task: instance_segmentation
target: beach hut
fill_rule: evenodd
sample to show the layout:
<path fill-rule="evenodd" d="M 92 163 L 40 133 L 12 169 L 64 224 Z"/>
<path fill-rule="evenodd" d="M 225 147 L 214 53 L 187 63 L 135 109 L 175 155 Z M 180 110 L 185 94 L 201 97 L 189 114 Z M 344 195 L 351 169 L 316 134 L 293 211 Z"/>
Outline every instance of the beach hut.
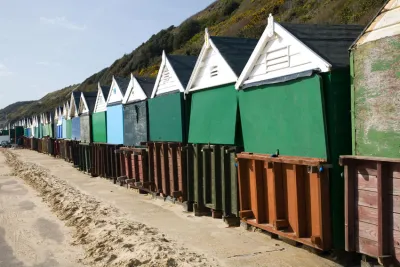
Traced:
<path fill-rule="evenodd" d="M 150 165 L 152 169 L 152 183 L 153 188 L 149 189 L 165 197 L 169 197 L 181 202 L 186 202 L 187 198 L 186 175 L 186 153 L 183 147 L 187 141 L 187 133 L 190 103 L 189 101 L 185 101 L 184 92 L 198 57 L 177 55 L 167 55 L 164 51 L 162 55 L 162 60 L 152 94 L 152 98 L 148 100 L 149 124 L 149 141 L 147 144 L 149 152 Z"/>
<path fill-rule="evenodd" d="M 100 83 L 98 83 L 97 97 L 93 114 L 92 119 L 93 142 L 100 143 L 107 143 L 107 117 L 106 113 L 107 109 L 107 98 L 109 94 L 110 88 L 109 86 L 100 85 Z"/>
<path fill-rule="evenodd" d="M 391 0 L 386 2 L 379 12 L 371 21 L 350 48 L 351 82 L 352 154 L 342 156 L 340 161 L 345 168 L 344 176 L 345 184 L 345 247 L 347 251 L 359 253 L 376 258 L 385 266 L 400 266 L 400 217 L 399 213 L 400 185 L 400 121 L 399 117 L 400 111 L 399 101 L 400 97 L 400 0 Z"/>
<path fill-rule="evenodd" d="M 74 140 L 79 141 L 80 139 L 80 120 L 78 110 L 80 105 L 81 93 L 82 92 L 74 90 L 71 94 L 70 107 L 69 111 L 69 115 L 71 119 L 71 139 Z"/>
<path fill-rule="evenodd" d="M 238 154 L 239 166 L 240 210 L 241 216 L 249 224 L 322 250 L 344 247 L 344 185 L 341 176 L 343 169 L 338 166 L 339 155 L 351 152 L 350 85 L 348 48 L 363 29 L 357 25 L 330 25 L 278 24 L 270 14 L 266 28 L 235 86 L 239 91 L 239 105 L 245 153 Z M 263 185 L 265 179 L 264 175 L 270 177 L 267 184 Z M 274 185 L 274 191 L 268 190 Z M 286 202 L 289 208 L 285 208 Z"/>
<path fill-rule="evenodd" d="M 188 142 L 193 144 L 193 150 L 201 153 L 191 153 L 189 160 L 193 161 L 193 177 L 194 188 L 199 191 L 194 193 L 193 200 L 196 204 L 195 214 L 201 213 L 201 209 L 208 208 L 212 210 L 215 215 L 234 218 L 238 224 L 238 216 L 237 173 L 236 168 L 231 168 L 235 163 L 235 152 L 242 150 L 242 140 L 237 95 L 235 84 L 254 49 L 257 44 L 258 40 L 254 39 L 210 36 L 206 28 L 204 44 L 186 89 L 187 97 L 191 99 L 190 120 Z M 207 167 L 208 166 L 215 166 L 215 171 Z M 198 161 L 199 156 L 204 160 Z M 234 223 L 232 219 L 228 223 Z M 198 166 L 199 162 L 203 165 Z"/>
<path fill-rule="evenodd" d="M 147 142 L 149 133 L 148 126 L 148 112 L 147 99 L 151 97 L 155 82 L 154 78 L 135 76 L 131 74 L 130 82 L 126 93 L 123 99 L 122 103 L 124 106 L 124 146 L 140 146 L 142 142 Z"/>
<path fill-rule="evenodd" d="M 150 141 L 157 142 L 186 142 L 187 138 L 188 119 L 188 115 L 185 109 L 191 105 L 185 105 L 184 96 L 184 92 L 198 57 L 191 56 L 173 55 L 167 55 L 163 50 L 162 60 L 151 98 L 148 100 L 150 133 Z"/>
<path fill-rule="evenodd" d="M 92 141 L 92 119 L 91 117 L 93 113 L 96 101 L 97 96 L 97 92 L 82 92 L 81 95 L 80 104 L 79 108 L 78 113 L 80 117 L 80 138 L 81 142 L 86 143 L 91 143 Z"/>
<path fill-rule="evenodd" d="M 128 86 L 130 82 L 130 80 L 126 78 L 116 77 L 113 76 L 111 85 L 109 93 L 107 99 L 106 103 L 107 107 L 107 114 L 106 112 L 107 120 L 107 143 L 112 144 L 123 144 L 124 135 L 123 128 L 123 108 L 122 101 L 126 92 Z"/>

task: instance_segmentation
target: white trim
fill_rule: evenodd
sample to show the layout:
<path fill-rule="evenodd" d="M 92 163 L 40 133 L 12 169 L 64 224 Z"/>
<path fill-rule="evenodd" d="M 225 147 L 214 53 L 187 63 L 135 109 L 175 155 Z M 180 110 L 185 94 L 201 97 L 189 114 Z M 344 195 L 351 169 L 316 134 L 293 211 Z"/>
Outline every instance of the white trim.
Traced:
<path fill-rule="evenodd" d="M 223 57 L 218 49 L 212 41 L 208 32 L 207 27 L 205 30 L 205 40 L 199 56 L 196 63 L 186 89 L 185 92 L 187 94 L 193 91 L 204 89 L 225 84 L 233 83 L 237 81 L 238 77 L 237 76 L 231 67 L 226 61 Z M 203 66 L 205 57 L 210 52 L 210 49 L 214 50 L 218 54 L 218 58 L 219 63 L 216 67 L 225 67 L 228 69 L 228 73 L 218 73 L 222 76 L 217 76 L 218 78 L 223 76 L 223 80 L 214 81 L 210 78 L 208 79 L 209 83 L 204 84 L 200 86 L 194 87 L 193 86 L 198 76 L 200 70 Z"/>
<path fill-rule="evenodd" d="M 134 99 L 131 101 L 142 101 L 147 99 L 147 97 L 143 89 L 140 85 L 136 78 L 132 73 L 131 75 L 131 79 L 124 97 L 122 101 L 122 104 L 127 104 L 130 99 L 130 96 L 132 92 L 135 93 Z"/>
<path fill-rule="evenodd" d="M 151 97 L 152 98 L 154 98 L 156 96 L 160 82 L 161 82 L 161 78 L 163 74 L 164 68 L 167 67 L 171 72 L 173 76 L 173 77 L 179 85 L 180 88 L 179 89 L 180 92 L 184 92 L 185 90 L 180 80 L 176 74 L 174 69 L 172 67 L 166 55 L 165 51 L 163 51 L 162 56 L 162 60 L 158 73 L 156 81 L 154 87 Z"/>
<path fill-rule="evenodd" d="M 246 84 L 247 80 L 252 72 L 252 71 L 260 56 L 264 50 L 268 42 L 272 40 L 278 36 L 287 42 L 291 46 L 295 47 L 299 49 L 301 53 L 311 60 L 312 64 L 306 67 L 302 67 L 295 69 L 291 72 L 282 72 L 271 75 L 260 78 L 259 80 L 267 80 L 279 77 L 297 73 L 307 70 L 318 69 L 322 72 L 330 72 L 332 65 L 308 47 L 302 42 L 294 36 L 282 26 L 278 23 L 274 21 L 272 15 L 270 14 L 266 28 L 245 67 L 235 85 L 235 89 L 239 90 L 242 85 Z M 251 82 L 255 82 L 258 80 L 251 80 Z"/>

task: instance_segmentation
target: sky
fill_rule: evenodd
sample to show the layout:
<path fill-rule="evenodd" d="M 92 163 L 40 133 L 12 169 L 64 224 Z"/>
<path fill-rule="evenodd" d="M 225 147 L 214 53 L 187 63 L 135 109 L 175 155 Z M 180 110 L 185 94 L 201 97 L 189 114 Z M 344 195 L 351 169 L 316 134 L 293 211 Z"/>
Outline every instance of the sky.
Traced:
<path fill-rule="evenodd" d="M 117 59 L 130 52 L 162 29 L 167 28 L 172 25 L 178 25 L 187 18 L 211 4 L 214 0 L 99 0 L 64 0 L 60 1 L 48 0 L 37 0 L 33 1 L 19 0 L 0 0 L 0 109 L 17 101 L 34 100 L 39 99 L 48 93 L 82 81 L 91 75 L 109 66 Z"/>

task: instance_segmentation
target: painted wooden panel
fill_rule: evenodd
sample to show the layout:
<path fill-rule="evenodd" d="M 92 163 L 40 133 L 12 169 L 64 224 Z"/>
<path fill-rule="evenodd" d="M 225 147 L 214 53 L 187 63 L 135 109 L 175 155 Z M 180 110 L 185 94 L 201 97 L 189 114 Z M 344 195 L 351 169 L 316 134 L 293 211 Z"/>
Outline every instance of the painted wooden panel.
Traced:
<path fill-rule="evenodd" d="M 107 141 L 107 135 L 106 116 L 106 112 L 97 112 L 99 113 L 94 113 L 92 116 L 92 122 L 93 138 L 93 142 L 102 143 L 106 143 Z"/>
<path fill-rule="evenodd" d="M 71 139 L 72 133 L 72 120 L 70 119 L 68 120 L 66 120 L 66 139 Z"/>
<path fill-rule="evenodd" d="M 120 105 L 110 106 L 107 107 L 107 143 L 112 144 L 123 144 L 123 125 L 123 107 L 121 103 Z"/>
<path fill-rule="evenodd" d="M 71 139 L 79 141 L 80 139 L 80 117 L 75 117 L 71 119 L 72 123 L 71 138 Z"/>
<path fill-rule="evenodd" d="M 279 84 L 261 86 L 250 89 L 239 91 L 239 100 L 241 121 L 245 151 L 249 152 L 273 154 L 278 148 L 281 154 L 286 155 L 322 158 L 327 159 L 326 136 L 326 130 L 322 98 L 323 100 L 322 81 L 320 76 L 316 75 L 312 77 Z"/>
<path fill-rule="evenodd" d="M 353 51 L 354 55 L 354 76 L 353 83 L 354 87 L 353 100 L 353 117 L 354 151 L 355 155 L 389 157 L 400 158 L 400 152 L 399 146 L 400 142 L 400 121 L 398 117 L 400 113 L 400 106 L 398 102 L 400 98 L 400 35 L 371 42 L 358 47 Z"/>
<path fill-rule="evenodd" d="M 234 87 L 234 83 L 230 85 L 221 86 L 192 93 L 189 133 L 189 143 L 219 144 L 236 145 L 237 114 L 237 92 Z"/>
<path fill-rule="evenodd" d="M 185 142 L 186 134 L 185 109 L 185 102 L 183 98 L 183 93 L 173 93 L 156 97 L 148 100 L 149 123 L 150 137 L 150 141 L 162 141 L 181 142 Z"/>
<path fill-rule="evenodd" d="M 148 142 L 148 121 L 147 102 L 145 101 L 124 105 L 124 146 L 139 146 L 141 142 Z"/>
<path fill-rule="evenodd" d="M 80 138 L 81 142 L 86 143 L 91 143 L 92 141 L 92 136 L 91 119 L 91 115 L 85 114 L 87 115 L 81 115 L 80 118 Z"/>
<path fill-rule="evenodd" d="M 205 53 L 204 57 L 202 61 L 199 69 L 197 73 L 191 89 L 197 90 L 195 89 L 207 88 L 216 86 L 232 82 L 236 82 L 237 78 L 235 74 L 219 53 L 210 46 Z"/>

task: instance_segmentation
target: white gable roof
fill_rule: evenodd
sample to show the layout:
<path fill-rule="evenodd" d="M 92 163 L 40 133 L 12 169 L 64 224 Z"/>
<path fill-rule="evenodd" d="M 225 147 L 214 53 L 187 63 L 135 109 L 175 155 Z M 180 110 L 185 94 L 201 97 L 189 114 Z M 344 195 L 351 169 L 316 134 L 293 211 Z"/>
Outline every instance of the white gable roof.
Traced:
<path fill-rule="evenodd" d="M 185 90 L 184 86 L 183 86 L 168 59 L 165 53 L 165 51 L 163 51 L 162 56 L 162 60 L 154 87 L 151 97 L 152 98 L 159 94 L 162 94 L 179 90 L 180 92 L 184 92 Z"/>
<path fill-rule="evenodd" d="M 220 85 L 232 83 L 236 82 L 238 78 L 235 73 L 223 57 L 215 45 L 210 37 L 207 28 L 205 31 L 205 41 L 191 76 L 185 92 L 188 93 L 192 91 L 203 89 Z"/>
<path fill-rule="evenodd" d="M 89 109 L 85 98 L 83 92 L 82 92 L 80 97 L 80 101 L 78 113 L 81 114 L 88 113 L 89 111 Z"/>
<path fill-rule="evenodd" d="M 146 100 L 148 98 L 147 97 L 143 89 L 133 74 L 131 74 L 131 79 L 124 97 L 122 103 L 125 104 L 129 102 Z"/>
<path fill-rule="evenodd" d="M 106 101 L 107 105 L 118 102 L 123 100 L 123 94 L 117 82 L 116 81 L 114 76 L 113 76 L 111 85 L 109 93 Z"/>
<path fill-rule="evenodd" d="M 107 110 L 106 96 L 103 95 L 103 92 L 100 83 L 98 83 L 98 91 L 97 95 L 96 100 L 94 111 L 94 113 L 101 112 L 103 112 Z"/>
<path fill-rule="evenodd" d="M 328 72 L 332 68 L 331 64 L 321 57 L 283 27 L 279 23 L 275 22 L 272 15 L 270 13 L 267 26 L 254 51 L 239 78 L 235 86 L 237 90 L 250 84 L 273 79 L 316 69 L 322 72 Z"/>

